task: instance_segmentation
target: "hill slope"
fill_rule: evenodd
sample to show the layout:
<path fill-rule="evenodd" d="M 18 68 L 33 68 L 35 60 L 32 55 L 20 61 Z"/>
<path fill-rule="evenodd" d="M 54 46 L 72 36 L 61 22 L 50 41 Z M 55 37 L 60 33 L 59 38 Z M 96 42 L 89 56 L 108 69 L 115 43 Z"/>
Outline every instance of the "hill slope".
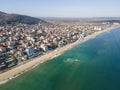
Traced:
<path fill-rule="evenodd" d="M 0 12 L 0 25 L 11 24 L 17 23 L 30 24 L 31 25 L 32 24 L 36 24 L 40 22 L 41 23 L 46 23 L 46 21 L 36 18 L 24 15 L 14 14 L 9 14 L 2 12 Z"/>

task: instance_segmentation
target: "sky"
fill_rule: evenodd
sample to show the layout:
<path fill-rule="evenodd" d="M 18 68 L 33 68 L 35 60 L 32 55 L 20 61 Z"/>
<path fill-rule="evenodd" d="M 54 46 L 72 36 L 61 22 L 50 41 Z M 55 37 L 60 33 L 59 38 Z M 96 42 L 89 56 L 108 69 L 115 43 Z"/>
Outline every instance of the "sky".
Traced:
<path fill-rule="evenodd" d="M 14 13 L 26 15 L 37 17 L 120 17 L 120 0 L 0 0 L 0 11 L 8 13 Z"/>

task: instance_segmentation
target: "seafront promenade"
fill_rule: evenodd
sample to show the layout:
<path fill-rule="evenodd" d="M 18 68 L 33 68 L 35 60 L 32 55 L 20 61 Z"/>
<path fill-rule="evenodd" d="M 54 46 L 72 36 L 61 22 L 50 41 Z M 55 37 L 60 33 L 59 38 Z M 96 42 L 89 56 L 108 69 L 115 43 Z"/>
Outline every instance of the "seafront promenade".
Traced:
<path fill-rule="evenodd" d="M 17 76 L 18 76 L 23 73 L 31 69 L 39 64 L 51 59 L 52 58 L 57 55 L 61 54 L 68 50 L 74 46 L 84 42 L 90 39 L 94 38 L 98 35 L 99 35 L 104 32 L 111 30 L 118 27 L 119 26 L 114 26 L 110 27 L 104 30 L 93 33 L 95 34 L 89 35 L 82 40 L 78 40 L 75 42 L 67 45 L 60 48 L 58 48 L 55 50 L 45 54 L 41 56 L 36 58 L 33 60 L 21 65 L 14 68 L 6 72 L 0 74 L 0 80 L 1 84 L 6 82 Z"/>

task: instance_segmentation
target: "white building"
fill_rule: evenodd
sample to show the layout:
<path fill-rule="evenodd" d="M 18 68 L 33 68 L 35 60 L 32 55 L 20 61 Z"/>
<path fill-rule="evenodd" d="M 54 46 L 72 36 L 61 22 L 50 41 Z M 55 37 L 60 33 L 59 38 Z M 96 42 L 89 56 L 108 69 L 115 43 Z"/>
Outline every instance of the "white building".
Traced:
<path fill-rule="evenodd" d="M 44 44 L 42 43 L 40 47 L 45 51 L 49 50 L 48 49 L 48 47 Z"/>
<path fill-rule="evenodd" d="M 98 26 L 94 27 L 94 30 L 102 30 L 102 28 L 100 27 L 96 27 Z"/>

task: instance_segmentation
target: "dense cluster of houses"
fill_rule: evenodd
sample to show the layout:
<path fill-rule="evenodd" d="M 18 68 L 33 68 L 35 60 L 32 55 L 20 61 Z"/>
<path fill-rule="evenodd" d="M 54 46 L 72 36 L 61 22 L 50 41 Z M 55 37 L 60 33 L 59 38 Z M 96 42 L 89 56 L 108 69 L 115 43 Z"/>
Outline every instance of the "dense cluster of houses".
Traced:
<path fill-rule="evenodd" d="M 80 39 L 84 39 L 84 37 L 85 37 L 95 30 L 103 30 L 111 26 L 111 24 L 104 24 L 100 23 L 96 25 L 92 24 L 80 25 L 61 25 L 45 24 L 43 25 L 39 23 L 40 24 L 32 25 L 20 24 L 14 25 L 0 26 L 0 69 L 8 68 L 12 66 L 16 65 L 27 60 L 29 60 L 32 58 L 42 55 L 47 52 L 51 50 L 53 50 L 57 48 L 62 47 L 70 43 L 72 43 Z"/>

